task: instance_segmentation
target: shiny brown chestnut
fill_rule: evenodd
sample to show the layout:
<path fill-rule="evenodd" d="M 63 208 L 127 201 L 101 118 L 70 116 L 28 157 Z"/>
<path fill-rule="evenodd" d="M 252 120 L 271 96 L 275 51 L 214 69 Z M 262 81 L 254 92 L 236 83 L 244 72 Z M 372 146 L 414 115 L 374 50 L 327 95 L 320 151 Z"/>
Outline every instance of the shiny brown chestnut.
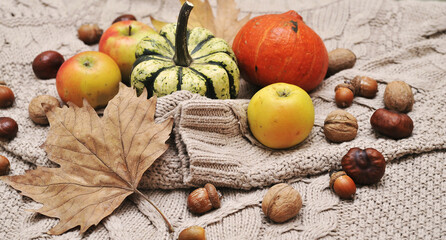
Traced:
<path fill-rule="evenodd" d="M 0 176 L 6 175 L 9 171 L 10 167 L 10 163 L 8 159 L 4 156 L 0 155 Z"/>
<path fill-rule="evenodd" d="M 0 136 L 1 138 L 12 139 L 15 137 L 18 131 L 18 126 L 17 122 L 13 119 L 8 117 L 0 117 Z"/>
<path fill-rule="evenodd" d="M 367 148 L 363 150 L 357 147 L 350 149 L 341 161 L 342 168 L 353 180 L 356 183 L 364 185 L 374 184 L 378 182 L 383 176 L 385 171 L 386 163 L 384 157 L 380 152 L 373 148 Z"/>
<path fill-rule="evenodd" d="M 33 61 L 32 66 L 33 71 L 37 78 L 42 79 L 48 79 L 55 78 L 60 67 L 64 62 L 65 61 L 63 56 L 59 53 L 55 51 L 49 50 L 50 51 L 45 51 L 36 56 Z"/>
<path fill-rule="evenodd" d="M 124 14 L 119 16 L 111 23 L 115 23 L 121 21 L 132 20 L 136 21 L 137 20 L 135 16 L 131 14 Z"/>
<path fill-rule="evenodd" d="M 13 92 L 10 88 L 6 86 L 0 85 L 0 108 L 5 108 L 10 107 L 13 103 L 15 99 L 15 96 Z"/>
<path fill-rule="evenodd" d="M 400 139 L 408 137 L 411 135 L 414 127 L 412 119 L 406 114 L 388 110 L 382 108 L 375 111 L 371 117 L 370 120 L 372 127 L 375 131 L 393 139 Z"/>

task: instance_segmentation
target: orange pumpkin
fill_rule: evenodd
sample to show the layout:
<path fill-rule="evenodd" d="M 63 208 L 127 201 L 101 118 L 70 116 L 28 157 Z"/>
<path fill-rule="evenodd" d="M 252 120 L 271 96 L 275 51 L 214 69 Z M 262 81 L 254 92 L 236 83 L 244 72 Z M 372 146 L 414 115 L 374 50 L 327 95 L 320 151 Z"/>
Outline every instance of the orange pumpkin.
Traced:
<path fill-rule="evenodd" d="M 239 68 L 244 79 L 256 85 L 264 86 L 278 82 L 284 82 L 296 85 L 307 91 L 309 91 L 317 87 L 323 80 L 328 68 L 328 54 L 324 44 L 320 37 L 309 27 L 304 23 L 301 16 L 292 10 L 282 14 L 271 14 L 259 16 L 252 19 L 245 24 L 236 35 L 232 47 L 239 63 Z"/>

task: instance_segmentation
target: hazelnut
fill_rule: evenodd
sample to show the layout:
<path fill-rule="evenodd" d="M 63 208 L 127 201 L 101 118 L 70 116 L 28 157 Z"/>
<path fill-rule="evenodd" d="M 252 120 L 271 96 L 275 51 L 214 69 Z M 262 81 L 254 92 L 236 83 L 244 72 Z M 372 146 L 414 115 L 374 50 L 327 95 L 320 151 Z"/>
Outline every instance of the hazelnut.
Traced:
<path fill-rule="evenodd" d="M 343 110 L 338 109 L 328 114 L 324 122 L 324 133 L 327 139 L 331 141 L 336 143 L 341 142 L 350 141 L 354 139 L 357 135 L 358 125 L 357 121 L 355 117 L 349 113 Z"/>
<path fill-rule="evenodd" d="M 343 87 L 337 87 L 335 91 L 335 101 L 337 106 L 341 108 L 345 108 L 351 106 L 353 101 L 354 95 L 353 90 L 352 92 L 349 88 Z"/>
<path fill-rule="evenodd" d="M 356 192 L 356 186 L 353 180 L 343 171 L 338 171 L 340 172 L 333 173 L 330 178 L 330 187 L 340 198 L 345 199 L 352 199 Z"/>
<path fill-rule="evenodd" d="M 342 168 L 353 180 L 356 183 L 365 185 L 377 183 L 383 176 L 385 171 L 386 162 L 383 156 L 380 152 L 375 149 L 371 148 L 367 148 L 364 150 L 356 147 L 350 149 L 346 155 L 342 158 L 341 162 Z"/>
<path fill-rule="evenodd" d="M 102 35 L 103 31 L 97 24 L 83 24 L 85 25 L 81 25 L 78 29 L 78 38 L 88 45 L 92 45 L 98 43 Z"/>
<path fill-rule="evenodd" d="M 65 61 L 63 56 L 59 53 L 55 51 L 49 50 L 50 51 L 45 51 L 36 56 L 33 61 L 32 66 L 33 71 L 37 78 L 42 79 L 48 79 L 55 78 L 60 67 L 64 62 Z"/>
<path fill-rule="evenodd" d="M 18 131 L 18 126 L 17 122 L 13 119 L 8 117 L 0 117 L 0 136 L 1 138 L 12 139 L 15 137 Z"/>
<path fill-rule="evenodd" d="M 31 100 L 31 101 L 28 108 L 29 116 L 32 121 L 37 124 L 46 125 L 48 124 L 48 119 L 47 119 L 45 111 L 42 105 L 43 104 L 47 105 L 47 107 L 60 107 L 60 103 L 59 102 L 55 97 L 47 95 L 39 95 Z"/>
<path fill-rule="evenodd" d="M 394 81 L 387 84 L 384 94 L 384 102 L 386 109 L 393 110 L 404 113 L 411 111 L 414 103 L 414 97 L 410 86 L 406 83 L 402 81 Z"/>
<path fill-rule="evenodd" d="M 371 124 L 373 129 L 379 133 L 396 140 L 399 139 L 409 137 L 412 133 L 414 127 L 412 119 L 406 114 L 388 110 L 382 108 L 375 111 L 372 115 L 370 119 Z"/>
<path fill-rule="evenodd" d="M 291 186 L 285 183 L 281 183 L 275 185 L 268 190 L 263 199 L 262 204 L 262 210 L 265 215 L 270 219 L 275 222 L 280 223 L 284 222 L 296 216 L 299 212 L 302 207 L 302 200 L 300 195 L 298 191 Z"/>
<path fill-rule="evenodd" d="M 132 20 L 136 21 L 137 20 L 135 16 L 131 14 L 124 14 L 119 16 L 112 22 L 115 23 L 121 21 Z"/>
<path fill-rule="evenodd" d="M 328 65 L 327 76 L 330 76 L 339 72 L 343 70 L 351 68 L 355 65 L 356 59 L 356 57 L 354 53 L 350 50 L 342 48 L 338 48 L 333 50 L 328 53 L 328 58 L 329 60 Z"/>
<path fill-rule="evenodd" d="M 178 240 L 206 240 L 205 232 L 204 228 L 203 228 L 199 226 L 191 226 L 181 231 L 179 235 Z"/>
<path fill-rule="evenodd" d="M 220 195 L 213 184 L 207 183 L 203 188 L 199 188 L 190 193 L 187 200 L 187 205 L 189 209 L 192 213 L 198 214 L 202 214 L 214 208 L 220 208 Z"/>
<path fill-rule="evenodd" d="M 0 175 L 6 175 L 9 171 L 10 167 L 10 163 L 8 159 L 5 157 L 1 155 L 0 156 Z"/>
<path fill-rule="evenodd" d="M 13 92 L 10 88 L 6 86 L 0 85 L 0 108 L 5 108 L 10 107 L 13 103 L 15 99 L 15 96 Z"/>
<path fill-rule="evenodd" d="M 377 81 L 369 77 L 363 76 L 356 76 L 350 83 L 352 84 L 355 89 L 355 95 L 356 95 L 368 98 L 373 98 L 375 97 L 377 92 L 378 92 L 378 86 Z"/>

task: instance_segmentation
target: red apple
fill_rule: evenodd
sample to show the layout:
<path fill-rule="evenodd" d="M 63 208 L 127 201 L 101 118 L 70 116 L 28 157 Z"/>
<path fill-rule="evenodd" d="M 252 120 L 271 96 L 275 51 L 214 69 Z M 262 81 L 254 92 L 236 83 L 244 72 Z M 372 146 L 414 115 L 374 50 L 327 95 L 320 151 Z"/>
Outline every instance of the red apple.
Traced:
<path fill-rule="evenodd" d="M 129 84 L 132 66 L 136 59 L 135 56 L 136 46 L 141 39 L 150 34 L 155 32 L 152 28 L 145 24 L 134 20 L 118 21 L 110 26 L 103 34 L 99 43 L 99 51 L 107 54 L 115 60 L 120 69 L 122 77 L 122 83 Z"/>
<path fill-rule="evenodd" d="M 112 99 L 117 93 L 119 89 L 119 84 L 121 80 L 121 74 L 118 66 L 112 58 L 103 53 L 95 51 L 86 51 L 78 54 L 65 61 L 59 69 L 56 78 L 56 85 L 59 96 L 65 102 L 72 102 L 79 107 L 83 105 L 83 99 L 84 97 L 93 108 L 99 108 L 107 105 L 108 101 Z"/>

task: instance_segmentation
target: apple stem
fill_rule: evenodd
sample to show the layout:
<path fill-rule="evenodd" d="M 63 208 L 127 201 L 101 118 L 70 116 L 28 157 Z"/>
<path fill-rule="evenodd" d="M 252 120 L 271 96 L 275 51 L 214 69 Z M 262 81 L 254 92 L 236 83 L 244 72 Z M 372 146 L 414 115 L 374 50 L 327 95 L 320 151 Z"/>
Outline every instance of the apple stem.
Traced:
<path fill-rule="evenodd" d="M 277 92 L 280 98 L 281 97 L 285 97 L 289 96 L 290 92 L 288 90 L 284 89 L 278 91 Z"/>
<path fill-rule="evenodd" d="M 189 15 L 194 5 L 187 1 L 186 0 L 181 9 L 179 14 L 178 19 L 176 30 L 175 43 L 175 54 L 173 60 L 177 66 L 181 66 L 188 67 L 192 62 L 192 58 L 189 53 L 187 45 L 187 26 Z"/>
<path fill-rule="evenodd" d="M 172 226 L 165 215 L 163 214 L 159 208 L 157 208 L 155 204 L 146 196 L 137 189 L 135 189 L 135 193 L 136 193 L 152 205 L 158 212 L 161 215 L 165 222 L 167 226 L 170 233 L 174 232 L 174 230 Z"/>
<path fill-rule="evenodd" d="M 129 30 L 128 35 L 131 36 L 131 31 L 132 27 L 133 26 L 129 25 Z"/>

